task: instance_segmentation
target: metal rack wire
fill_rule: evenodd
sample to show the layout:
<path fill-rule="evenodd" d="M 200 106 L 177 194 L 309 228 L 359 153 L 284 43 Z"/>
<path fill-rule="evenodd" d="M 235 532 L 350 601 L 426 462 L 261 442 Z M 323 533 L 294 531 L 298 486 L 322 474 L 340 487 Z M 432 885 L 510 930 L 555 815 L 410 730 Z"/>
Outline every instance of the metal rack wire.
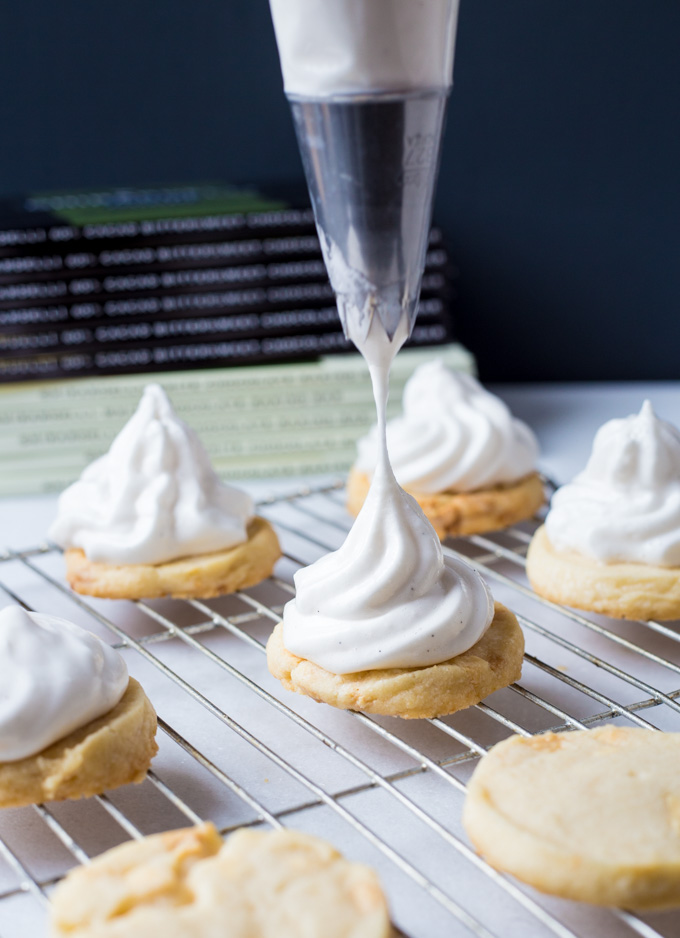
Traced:
<path fill-rule="evenodd" d="M 8 601 L 69 616 L 116 643 L 159 711 L 160 752 L 144 783 L 86 801 L 6 811 L 0 815 L 0 934 L 5 938 L 40 933 L 51 888 L 72 865 L 83 863 L 107 846 L 169 827 L 213 819 L 224 834 L 240 826 L 292 826 L 325 836 L 348 855 L 377 867 L 390 897 L 396 927 L 412 938 L 452 935 L 505 938 L 517 935 L 580 938 L 638 935 L 644 938 L 671 938 L 680 934 L 680 913 L 641 917 L 626 912 L 593 909 L 541 895 L 488 867 L 469 846 L 459 821 L 466 783 L 478 760 L 493 743 L 508 735 L 589 727 L 611 721 L 664 730 L 680 730 L 680 632 L 660 623 L 618 623 L 560 608 L 535 596 L 525 583 L 524 558 L 534 524 L 523 524 L 499 533 L 449 541 L 445 549 L 474 563 L 487 579 L 497 597 L 516 612 L 528 640 L 522 680 L 477 706 L 443 719 L 408 721 L 337 711 L 284 691 L 267 673 L 263 656 L 266 639 L 291 594 L 293 571 L 341 543 L 349 527 L 340 486 L 328 486 L 265 501 L 258 508 L 277 525 L 285 554 L 275 577 L 260 586 L 219 600 L 126 603 L 90 600 L 74 595 L 63 582 L 59 550 L 50 545 L 0 554 L 0 588 Z"/>

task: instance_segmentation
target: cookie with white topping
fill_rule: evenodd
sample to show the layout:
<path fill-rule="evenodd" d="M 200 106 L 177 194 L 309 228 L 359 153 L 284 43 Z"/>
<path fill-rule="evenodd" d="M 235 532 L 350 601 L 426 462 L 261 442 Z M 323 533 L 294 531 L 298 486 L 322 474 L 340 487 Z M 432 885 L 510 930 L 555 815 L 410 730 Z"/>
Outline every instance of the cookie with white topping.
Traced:
<path fill-rule="evenodd" d="M 92 634 L 65 620 L 45 614 L 28 613 L 19 606 L 8 606 L 0 612 L 0 684 L 2 688 L 0 712 L 0 807 L 16 807 L 36 803 L 86 797 L 126 784 L 142 781 L 158 748 L 155 741 L 157 723 L 155 711 L 139 683 L 128 677 L 126 665 L 119 653 Z"/>
<path fill-rule="evenodd" d="M 538 444 L 530 428 L 512 415 L 504 402 L 486 390 L 470 375 L 454 372 L 437 360 L 420 366 L 406 384 L 403 395 L 403 413 L 387 423 L 387 443 L 391 463 L 398 483 L 416 499 L 441 538 L 498 530 L 533 516 L 545 502 L 544 486 L 536 468 Z M 364 503 L 376 462 L 379 438 L 376 427 L 358 442 L 358 457 L 350 472 L 347 484 L 347 508 L 355 517 Z"/>
<path fill-rule="evenodd" d="M 281 551 L 270 522 L 254 515 L 253 501 L 245 492 L 221 482 L 212 468 L 208 455 L 195 432 L 178 417 L 160 385 L 148 385 L 135 412 L 113 442 L 109 451 L 85 469 L 80 479 L 60 495 L 57 517 L 50 528 L 50 537 L 65 550 L 68 581 L 76 592 L 107 598 L 143 599 L 164 596 L 207 598 L 251 586 L 270 575 Z"/>
<path fill-rule="evenodd" d="M 639 414 L 606 422 L 595 435 L 592 452 L 585 469 L 555 493 L 545 523 L 535 534 L 527 555 L 527 575 L 536 592 L 553 601 L 614 617 L 667 620 L 680 618 L 680 431 L 656 416 L 650 403 L 646 401 Z"/>
<path fill-rule="evenodd" d="M 333 673 L 309 660 L 293 654 L 284 645 L 283 626 L 278 624 L 267 643 L 267 658 L 269 670 L 287 689 L 338 708 L 411 719 L 433 718 L 450 714 L 478 703 L 494 692 L 518 680 L 521 676 L 524 647 L 524 637 L 516 618 L 508 609 L 496 602 L 491 624 L 478 641 L 466 651 L 447 660 L 423 667 L 387 668 L 340 674 Z"/>

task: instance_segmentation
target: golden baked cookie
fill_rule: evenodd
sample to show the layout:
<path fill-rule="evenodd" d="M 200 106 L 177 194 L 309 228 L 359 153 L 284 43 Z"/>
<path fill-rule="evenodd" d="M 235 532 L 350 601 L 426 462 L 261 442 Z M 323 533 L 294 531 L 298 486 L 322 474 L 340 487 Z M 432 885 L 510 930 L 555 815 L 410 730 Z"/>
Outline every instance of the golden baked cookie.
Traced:
<path fill-rule="evenodd" d="M 282 622 L 276 626 L 267 644 L 267 658 L 269 670 L 287 689 L 339 708 L 412 719 L 442 716 L 471 706 L 520 678 L 524 648 L 524 637 L 515 616 L 500 603 L 495 603 L 495 616 L 489 628 L 479 641 L 464 653 L 439 664 L 421 668 L 399 668 L 372 670 L 342 675 L 332 673 L 306 659 L 297 657 L 284 647 Z"/>
<path fill-rule="evenodd" d="M 220 935 L 236 938 L 386 938 L 392 935 L 386 902 L 375 873 L 367 867 L 346 861 L 332 846 L 316 838 L 294 831 L 259 832 L 240 829 L 223 842 L 211 823 L 156 835 L 109 850 L 87 866 L 73 870 L 53 893 L 50 918 L 52 935 L 73 938 L 213 938 Z"/>
<path fill-rule="evenodd" d="M 14 762 L 0 762 L 0 807 L 15 807 L 44 802 L 88 797 L 122 785 L 142 782 L 152 759 L 158 750 L 155 738 L 157 723 L 155 711 L 139 683 L 130 677 L 127 689 L 119 702 L 112 710 L 75 731 L 35 755 Z"/>
<path fill-rule="evenodd" d="M 449 536 L 459 536 L 498 530 L 533 516 L 545 502 L 544 486 L 538 473 L 533 473 L 516 482 L 470 492 L 447 492 L 431 494 L 420 493 L 406 489 L 416 500 L 442 540 Z M 347 482 L 347 508 L 353 516 L 358 515 L 370 487 L 370 476 L 352 467 Z"/>
<path fill-rule="evenodd" d="M 248 524 L 246 541 L 228 549 L 207 554 L 192 556 L 154 565 L 146 564 L 118 565 L 89 561 L 81 549 L 72 548 L 65 551 L 66 577 L 71 587 L 78 593 L 104 598 L 119 599 L 147 599 L 168 596 L 176 598 L 210 598 L 255 585 L 270 575 L 281 553 L 277 536 L 268 521 L 256 516 Z"/>
<path fill-rule="evenodd" d="M 532 538 L 527 557 L 527 575 L 534 590 L 540 595 L 555 602 L 617 618 L 670 620 L 680 618 L 680 569 L 627 562 L 605 563 L 574 552 L 556 551 L 549 539 L 543 525 Z"/>
<path fill-rule="evenodd" d="M 587 731 L 549 733 L 531 738 L 513 736 L 492 748 L 479 764 L 469 784 L 463 815 L 464 826 L 474 845 L 493 867 L 511 874 L 542 891 L 578 901 L 641 910 L 664 909 L 680 905 L 680 734 L 667 734 L 644 729 L 609 726 Z"/>

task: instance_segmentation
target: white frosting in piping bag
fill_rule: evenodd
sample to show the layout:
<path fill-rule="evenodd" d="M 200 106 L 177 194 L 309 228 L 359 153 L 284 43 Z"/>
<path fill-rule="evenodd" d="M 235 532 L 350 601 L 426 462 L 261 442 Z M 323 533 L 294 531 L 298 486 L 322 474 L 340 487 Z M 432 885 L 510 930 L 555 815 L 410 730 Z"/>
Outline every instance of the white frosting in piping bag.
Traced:
<path fill-rule="evenodd" d="M 387 443 L 391 464 L 399 484 L 417 493 L 432 493 L 448 491 L 465 492 L 516 481 L 534 471 L 538 454 L 538 442 L 529 427 L 513 416 L 503 401 L 483 388 L 473 376 L 452 372 L 437 360 L 418 367 L 404 388 L 403 414 L 387 424 Z M 359 440 L 356 468 L 369 474 L 373 472 L 380 446 L 380 434 L 375 426 L 367 436 Z"/>
<path fill-rule="evenodd" d="M 16 761 L 38 753 L 53 743 L 111 710 L 121 699 L 128 685 L 128 674 L 125 662 L 117 652 L 92 634 L 65 620 L 48 615 L 25 612 L 20 606 L 9 606 L 0 611 L 0 762 Z"/>
<path fill-rule="evenodd" d="M 137 410 L 116 438 L 109 451 L 85 469 L 80 479 L 61 494 L 58 506 L 58 515 L 49 532 L 50 537 L 63 547 L 80 547 L 90 560 L 116 564 L 156 564 L 187 556 L 206 553 L 228 548 L 247 539 L 246 526 L 253 513 L 253 502 L 248 494 L 220 482 L 196 433 L 176 415 L 163 389 L 158 385 L 148 385 Z"/>
<path fill-rule="evenodd" d="M 270 0 L 286 93 L 306 97 L 319 97 L 367 91 L 406 91 L 417 89 L 447 87 L 451 85 L 458 6 L 458 0 Z"/>
<path fill-rule="evenodd" d="M 572 550 L 603 562 L 634 562 L 665 566 L 680 566 L 680 432 L 672 425 L 656 417 L 650 403 L 646 400 L 639 415 L 608 421 L 596 434 L 591 455 L 585 469 L 554 495 L 545 524 L 549 540 L 557 550 Z"/>
<path fill-rule="evenodd" d="M 296 598 L 286 605 L 283 618 L 284 644 L 288 650 L 338 674 L 392 667 L 422 667 L 445 661 L 469 649 L 484 634 L 493 617 L 493 601 L 481 577 L 468 565 L 443 555 L 439 538 L 413 498 L 401 490 L 395 479 L 383 444 L 368 497 L 343 546 L 295 575 Z M 365 342 L 350 334 L 368 361 L 378 410 L 379 427 L 383 432 L 389 369 L 393 356 L 406 338 L 405 321 L 391 343 L 376 317 Z"/>

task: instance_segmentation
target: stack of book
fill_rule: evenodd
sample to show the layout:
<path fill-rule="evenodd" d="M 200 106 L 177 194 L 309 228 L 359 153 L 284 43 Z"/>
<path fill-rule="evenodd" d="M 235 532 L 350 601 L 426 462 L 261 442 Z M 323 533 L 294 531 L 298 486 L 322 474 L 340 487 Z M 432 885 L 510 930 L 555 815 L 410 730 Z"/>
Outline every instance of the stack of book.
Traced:
<path fill-rule="evenodd" d="M 220 476 L 241 479 L 344 473 L 354 458 L 356 440 L 376 418 L 368 372 L 358 355 L 338 355 L 354 348 L 344 339 L 308 203 L 295 194 L 290 198 L 215 185 L 61 193 L 0 202 L 0 496 L 58 491 L 74 479 L 91 460 L 103 453 L 131 414 L 148 380 L 162 381 L 178 411 L 199 433 Z M 432 229 L 420 309 L 410 348 L 399 354 L 393 368 L 391 414 L 399 408 L 402 386 L 417 365 L 436 355 L 452 367 L 474 372 L 474 358 L 453 340 L 452 320 L 456 273 L 438 230 Z"/>
<path fill-rule="evenodd" d="M 102 375 L 136 374 L 237 365 L 308 361 L 351 349 L 341 330 L 310 208 L 299 200 L 265 196 L 253 191 L 213 185 L 53 194 L 0 203 L 0 383 Z M 453 341 L 452 320 L 456 272 L 438 230 L 432 229 L 419 315 L 410 345 L 423 347 L 447 344 Z"/>

